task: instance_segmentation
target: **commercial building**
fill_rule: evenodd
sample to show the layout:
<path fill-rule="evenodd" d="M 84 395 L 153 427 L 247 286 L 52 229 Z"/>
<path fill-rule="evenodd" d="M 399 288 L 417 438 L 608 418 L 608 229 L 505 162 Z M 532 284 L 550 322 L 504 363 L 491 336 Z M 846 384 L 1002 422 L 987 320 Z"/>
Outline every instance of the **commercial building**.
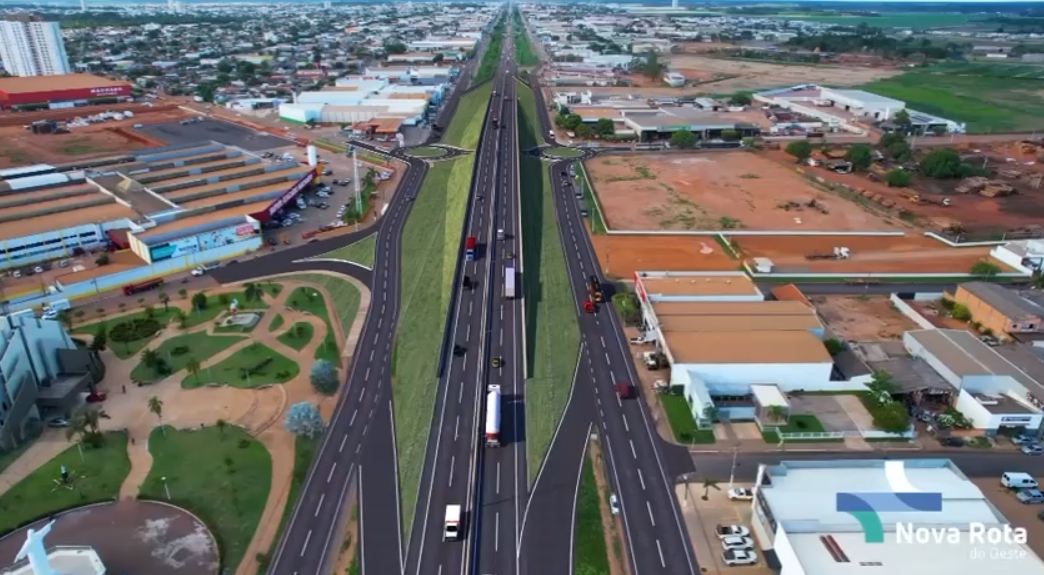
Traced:
<path fill-rule="evenodd" d="M 68 108 L 93 104 L 107 101 L 114 102 L 132 98 L 131 84 L 123 81 L 115 81 L 89 74 L 65 74 L 22 78 L 16 77 L 0 78 L 0 109 L 23 109 L 21 110 Z"/>
<path fill-rule="evenodd" d="M 0 450 L 12 449 L 40 432 L 43 419 L 50 414 L 66 414 L 83 400 L 80 396 L 104 376 L 104 366 L 95 354 L 86 349 L 77 347 L 60 321 L 39 319 L 30 314 L 13 314 L 0 317 Z"/>
<path fill-rule="evenodd" d="M 125 155 L 90 161 L 74 170 L 66 166 L 36 166 L 1 172 L 0 206 L 0 269 L 18 269 L 22 278 L 6 278 L 2 287 L 3 300 L 11 310 L 40 305 L 52 299 L 80 297 L 235 256 L 261 248 L 261 227 L 315 180 L 315 168 L 292 161 L 267 161 L 237 148 L 206 142 L 139 150 Z M 62 268 L 46 283 L 32 276 L 35 262 L 42 262 L 108 250 L 107 263 L 99 266 L 79 265 Z"/>
<path fill-rule="evenodd" d="M 437 107 L 444 97 L 448 86 L 444 83 L 430 84 L 392 83 L 389 78 L 364 77 L 340 78 L 335 86 L 319 91 L 298 93 L 294 103 L 284 103 L 279 105 L 280 118 L 294 122 L 351 125 L 357 124 L 379 126 L 379 133 L 391 138 L 399 132 L 399 127 L 416 125 L 424 121 L 429 111 Z M 373 129 L 361 129 L 372 133 Z"/>
<path fill-rule="evenodd" d="M 1034 334 L 1044 329 L 1044 308 L 1036 303 L 1021 297 L 1014 292 L 1000 285 L 986 282 L 969 282 L 959 285 L 954 296 L 954 301 L 968 308 L 973 320 L 981 325 L 983 330 L 988 330 L 1001 339 L 1008 339 L 1015 334 Z"/>
<path fill-rule="evenodd" d="M 35 76 L 68 74 L 72 71 L 66 53 L 59 23 L 55 22 L 44 22 L 38 17 L 25 14 L 8 16 L 0 22 L 0 58 L 6 71 L 15 76 Z"/>
<path fill-rule="evenodd" d="M 927 573 L 945 573 L 949 575 L 978 575 L 995 572 L 1013 575 L 1044 575 L 1044 563 L 1026 544 L 1012 539 L 978 541 L 973 538 L 973 528 L 994 533 L 1012 528 L 1009 521 L 987 499 L 980 489 L 948 459 L 918 459 L 914 460 L 888 460 L 784 461 L 776 465 L 760 465 L 755 486 L 751 530 L 764 552 L 766 563 L 778 569 L 781 575 L 854 575 L 871 571 L 899 575 L 921 575 Z M 839 494 L 889 494 L 916 491 L 941 494 L 941 511 L 876 511 L 883 531 L 883 541 L 870 543 L 860 517 L 839 509 Z M 908 541 L 902 533 L 910 527 L 947 533 L 946 537 L 929 537 Z"/>

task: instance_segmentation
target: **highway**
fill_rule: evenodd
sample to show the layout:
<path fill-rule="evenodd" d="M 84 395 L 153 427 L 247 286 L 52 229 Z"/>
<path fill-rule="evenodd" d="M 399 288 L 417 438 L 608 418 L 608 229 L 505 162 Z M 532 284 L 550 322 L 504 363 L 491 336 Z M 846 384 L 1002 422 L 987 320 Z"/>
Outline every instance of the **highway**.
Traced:
<path fill-rule="evenodd" d="M 500 108 L 488 105 L 480 139 L 464 227 L 464 237 L 472 236 L 477 239 L 475 260 L 461 260 L 455 284 L 455 296 L 449 312 L 449 336 L 446 348 L 444 374 L 439 378 L 435 410 L 429 434 L 417 505 L 408 547 L 405 574 L 465 574 L 473 563 L 475 541 L 471 536 L 482 522 L 476 489 L 483 423 L 481 419 L 485 397 L 484 382 L 490 369 L 490 316 L 493 302 L 498 296 L 494 289 L 494 275 L 498 270 L 496 263 L 495 208 L 498 201 L 497 177 L 501 169 L 502 141 L 492 119 Z M 442 541 L 447 505 L 461 505 L 464 509 L 461 541 Z M 463 288 L 465 276 L 472 282 L 472 289 Z M 504 82 L 500 73 L 493 80 L 498 86 Z"/>

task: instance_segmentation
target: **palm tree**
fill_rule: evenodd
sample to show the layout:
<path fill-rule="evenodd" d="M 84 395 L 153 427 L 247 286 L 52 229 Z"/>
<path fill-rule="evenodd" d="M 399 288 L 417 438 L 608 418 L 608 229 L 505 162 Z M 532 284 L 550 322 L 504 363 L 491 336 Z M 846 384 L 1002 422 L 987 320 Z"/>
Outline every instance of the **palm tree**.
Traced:
<path fill-rule="evenodd" d="M 158 296 L 159 301 L 164 305 L 165 311 L 169 311 L 169 303 L 170 299 L 169 295 L 165 292 L 161 292 Z"/>
<path fill-rule="evenodd" d="M 73 320 L 71 312 L 68 308 L 60 311 L 58 315 L 58 319 L 67 330 L 71 330 L 73 326 Z"/>
<path fill-rule="evenodd" d="M 220 434 L 223 436 L 225 431 L 227 427 L 227 422 L 223 419 L 219 418 L 216 422 L 216 426 Z"/>
<path fill-rule="evenodd" d="M 163 403 L 161 399 L 154 395 L 152 395 L 148 400 L 148 410 L 157 416 L 161 423 L 161 430 L 162 428 L 165 435 L 165 427 L 162 427 L 162 415 Z"/>
<path fill-rule="evenodd" d="M 81 442 L 85 442 L 96 446 L 100 445 L 102 436 L 100 429 L 100 419 L 111 419 L 109 415 L 103 410 L 90 407 L 85 407 L 76 411 L 70 420 L 70 424 L 66 431 L 66 436 L 68 440 L 78 437 Z"/>
<path fill-rule="evenodd" d="M 701 497 L 702 500 L 707 501 L 709 498 L 709 492 L 711 488 L 720 492 L 720 488 L 717 480 L 706 477 L 702 477 L 702 484 L 704 489 L 704 493 Z"/>
<path fill-rule="evenodd" d="M 196 383 L 199 384 L 199 373 L 201 366 L 199 360 L 194 357 L 190 357 L 187 361 L 185 367 L 188 372 L 196 378 Z"/>
<path fill-rule="evenodd" d="M 249 282 L 244 285 L 244 299 L 248 302 L 261 300 L 264 294 L 263 290 L 257 283 Z"/>
<path fill-rule="evenodd" d="M 156 366 L 158 362 L 160 357 L 157 351 L 151 349 L 147 349 L 142 352 L 142 356 L 141 360 L 144 365 L 149 368 L 152 368 Z"/>
<path fill-rule="evenodd" d="M 772 405 L 767 408 L 766 415 L 769 420 L 773 422 L 785 422 L 788 417 L 788 412 L 783 406 L 777 405 Z"/>

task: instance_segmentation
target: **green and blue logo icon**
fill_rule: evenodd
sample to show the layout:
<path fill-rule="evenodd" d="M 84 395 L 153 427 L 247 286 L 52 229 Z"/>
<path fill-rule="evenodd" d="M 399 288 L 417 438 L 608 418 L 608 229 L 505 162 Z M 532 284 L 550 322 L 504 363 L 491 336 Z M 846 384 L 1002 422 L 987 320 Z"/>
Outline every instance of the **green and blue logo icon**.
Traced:
<path fill-rule="evenodd" d="M 942 493 L 921 492 L 911 485 L 905 473 L 903 461 L 885 461 L 886 478 L 892 491 L 863 493 L 839 492 L 836 497 L 836 510 L 848 513 L 857 519 L 862 527 L 866 543 L 884 543 L 883 525 L 879 513 L 942 512 Z"/>

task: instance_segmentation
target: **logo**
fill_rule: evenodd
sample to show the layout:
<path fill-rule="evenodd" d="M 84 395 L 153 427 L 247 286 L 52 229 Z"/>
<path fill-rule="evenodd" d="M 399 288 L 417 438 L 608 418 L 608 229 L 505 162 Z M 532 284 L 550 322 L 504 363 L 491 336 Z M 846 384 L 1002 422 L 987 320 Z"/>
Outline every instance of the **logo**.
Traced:
<path fill-rule="evenodd" d="M 866 543 L 884 543 L 884 531 L 879 513 L 942 512 L 942 493 L 921 492 L 911 485 L 905 473 L 903 461 L 885 461 L 885 475 L 892 492 L 860 493 L 838 492 L 836 498 L 836 507 L 838 512 L 845 512 L 853 516 L 862 526 Z"/>

